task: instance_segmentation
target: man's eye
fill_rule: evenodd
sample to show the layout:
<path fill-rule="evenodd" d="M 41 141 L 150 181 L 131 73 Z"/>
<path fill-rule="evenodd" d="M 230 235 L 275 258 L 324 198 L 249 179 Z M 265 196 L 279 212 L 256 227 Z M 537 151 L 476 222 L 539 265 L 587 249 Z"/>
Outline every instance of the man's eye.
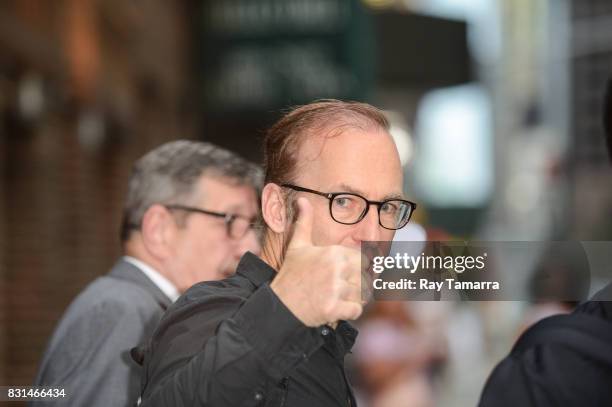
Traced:
<path fill-rule="evenodd" d="M 381 207 L 381 211 L 387 213 L 396 213 L 399 207 L 392 202 L 385 202 Z"/>
<path fill-rule="evenodd" d="M 353 201 L 350 197 L 342 196 L 340 197 L 336 197 L 334 200 L 334 205 L 339 208 L 344 208 L 348 209 L 349 208 L 353 205 Z"/>

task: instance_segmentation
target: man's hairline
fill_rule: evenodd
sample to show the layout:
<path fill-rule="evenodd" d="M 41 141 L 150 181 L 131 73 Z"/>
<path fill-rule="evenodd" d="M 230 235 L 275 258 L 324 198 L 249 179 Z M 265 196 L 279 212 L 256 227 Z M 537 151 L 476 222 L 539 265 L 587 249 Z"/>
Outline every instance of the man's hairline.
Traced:
<path fill-rule="evenodd" d="M 194 205 L 199 202 L 206 201 L 208 195 L 206 189 L 201 187 L 200 183 L 205 180 L 214 180 L 231 187 L 246 187 L 253 191 L 257 199 L 257 189 L 256 185 L 236 176 L 225 175 L 220 171 L 213 168 L 207 168 L 202 170 L 190 187 L 189 191 L 182 196 L 177 196 L 167 199 L 167 202 L 156 201 L 151 203 L 143 212 L 143 217 L 153 206 L 158 205 L 165 207 L 168 205 Z M 131 240 L 131 234 L 128 238 L 122 242 L 122 245 Z M 141 230 L 135 230 L 137 233 Z M 181 222 L 178 222 L 180 227 Z"/>
<path fill-rule="evenodd" d="M 306 163 L 317 160 L 322 154 L 328 139 L 338 137 L 352 131 L 369 134 L 374 133 L 380 133 L 393 140 L 388 128 L 381 125 L 368 117 L 364 116 L 361 118 L 367 125 L 362 127 L 361 122 L 353 123 L 347 122 L 343 124 L 339 124 L 331 127 L 333 124 L 323 125 L 319 131 L 312 129 L 303 130 L 301 140 L 298 139 L 295 157 L 296 161 L 292 173 L 299 173 L 300 168 Z M 319 150 L 315 156 L 311 158 L 302 157 L 302 153 L 305 143 L 316 139 L 321 139 Z M 291 173 L 290 177 L 283 182 L 295 182 Z"/>
<path fill-rule="evenodd" d="M 200 183 L 206 180 L 210 180 L 217 181 L 227 186 L 234 187 L 246 187 L 252 190 L 257 197 L 258 186 L 253 183 L 245 179 L 238 176 L 228 175 L 224 174 L 220 171 L 214 168 L 207 168 L 202 170 L 192 185 L 188 194 L 185 200 L 190 202 L 194 200 L 205 199 L 208 191 L 201 187 Z M 200 194 L 200 197 L 196 196 Z"/>
<path fill-rule="evenodd" d="M 300 173 L 300 168 L 305 164 L 304 161 L 308 162 L 312 162 L 316 160 L 322 155 L 327 139 L 340 136 L 351 130 L 356 130 L 361 133 L 381 133 L 393 141 L 392 137 L 388 129 L 370 120 L 367 127 L 361 126 L 351 123 L 347 123 L 347 126 L 337 126 L 324 132 L 316 134 L 309 134 L 310 137 L 306 138 L 298 146 L 296 153 L 295 173 Z M 321 145 L 316 155 L 311 158 L 302 157 L 302 153 L 305 143 L 314 138 L 322 138 Z M 321 191 L 326 193 L 339 192 L 345 192 L 354 193 L 366 197 L 365 192 L 357 188 L 351 186 L 343 182 L 338 185 L 338 190 Z M 384 196 L 381 201 L 393 199 L 407 199 L 402 190 L 398 193 L 391 193 Z M 294 176 L 284 182 L 298 182 Z M 311 133 L 312 129 L 303 133 L 306 134 Z M 271 181 L 267 183 L 277 183 Z M 308 187 L 301 185 L 299 186 Z"/>

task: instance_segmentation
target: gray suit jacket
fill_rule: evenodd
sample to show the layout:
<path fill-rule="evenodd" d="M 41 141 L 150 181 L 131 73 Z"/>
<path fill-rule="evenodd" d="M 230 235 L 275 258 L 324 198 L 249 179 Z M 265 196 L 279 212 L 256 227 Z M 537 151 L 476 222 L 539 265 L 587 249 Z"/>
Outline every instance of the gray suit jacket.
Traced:
<path fill-rule="evenodd" d="M 58 403 L 65 406 L 112 407 L 134 406 L 139 396 L 141 368 L 130 358 L 130 349 L 139 345 L 150 337 L 162 314 L 172 301 L 139 269 L 126 261 L 119 260 L 108 275 L 97 278 L 79 294 L 69 307 L 55 329 L 41 363 L 35 385 L 61 387 L 66 389 L 67 397 Z"/>

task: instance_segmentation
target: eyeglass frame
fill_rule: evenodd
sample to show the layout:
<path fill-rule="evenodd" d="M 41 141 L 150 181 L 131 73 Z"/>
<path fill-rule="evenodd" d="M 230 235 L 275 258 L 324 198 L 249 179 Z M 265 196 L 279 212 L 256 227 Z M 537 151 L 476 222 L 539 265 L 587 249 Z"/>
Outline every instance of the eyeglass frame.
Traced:
<path fill-rule="evenodd" d="M 406 226 L 412 217 L 412 215 L 417 208 L 417 204 L 408 200 L 395 198 L 382 201 L 371 201 L 359 194 L 351 192 L 324 192 L 302 187 L 287 183 L 284 183 L 279 186 L 297 191 L 310 193 L 325 197 L 329 200 L 329 213 L 331 218 L 337 223 L 345 225 L 353 225 L 362 221 L 369 211 L 371 205 L 377 206 L 378 222 L 380 226 L 388 230 L 398 230 Z M 367 204 L 361 215 L 359 217 L 355 222 L 349 223 L 338 221 L 333 215 L 332 205 L 334 198 L 341 195 L 350 195 L 358 197 L 365 201 Z M 405 223 L 400 227 L 395 229 L 386 227 L 382 224 L 380 212 L 382 205 L 392 201 L 401 201 L 407 203 L 411 208 L 410 213 Z"/>
<path fill-rule="evenodd" d="M 249 229 L 253 229 L 256 224 L 256 220 L 253 218 L 249 218 L 243 215 L 226 213 L 208 210 L 203 209 L 195 207 L 177 204 L 170 204 L 166 205 L 162 205 L 167 209 L 172 210 L 180 210 L 188 212 L 195 213 L 203 214 L 219 218 L 223 218 L 226 228 L 227 236 L 233 239 L 238 240 L 242 239 L 248 233 Z M 232 236 L 231 231 L 232 223 L 239 218 L 246 219 L 249 223 L 247 228 L 242 236 L 238 237 Z"/>

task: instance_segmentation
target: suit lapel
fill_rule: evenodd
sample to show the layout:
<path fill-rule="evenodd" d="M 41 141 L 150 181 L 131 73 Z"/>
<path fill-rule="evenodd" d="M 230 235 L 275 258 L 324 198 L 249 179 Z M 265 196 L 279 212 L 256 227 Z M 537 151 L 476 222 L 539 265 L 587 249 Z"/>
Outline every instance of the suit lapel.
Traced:
<path fill-rule="evenodd" d="M 136 266 L 122 259 L 120 259 L 113 267 L 108 275 L 109 277 L 131 282 L 143 288 L 153 296 L 164 311 L 171 305 L 171 300 Z"/>

